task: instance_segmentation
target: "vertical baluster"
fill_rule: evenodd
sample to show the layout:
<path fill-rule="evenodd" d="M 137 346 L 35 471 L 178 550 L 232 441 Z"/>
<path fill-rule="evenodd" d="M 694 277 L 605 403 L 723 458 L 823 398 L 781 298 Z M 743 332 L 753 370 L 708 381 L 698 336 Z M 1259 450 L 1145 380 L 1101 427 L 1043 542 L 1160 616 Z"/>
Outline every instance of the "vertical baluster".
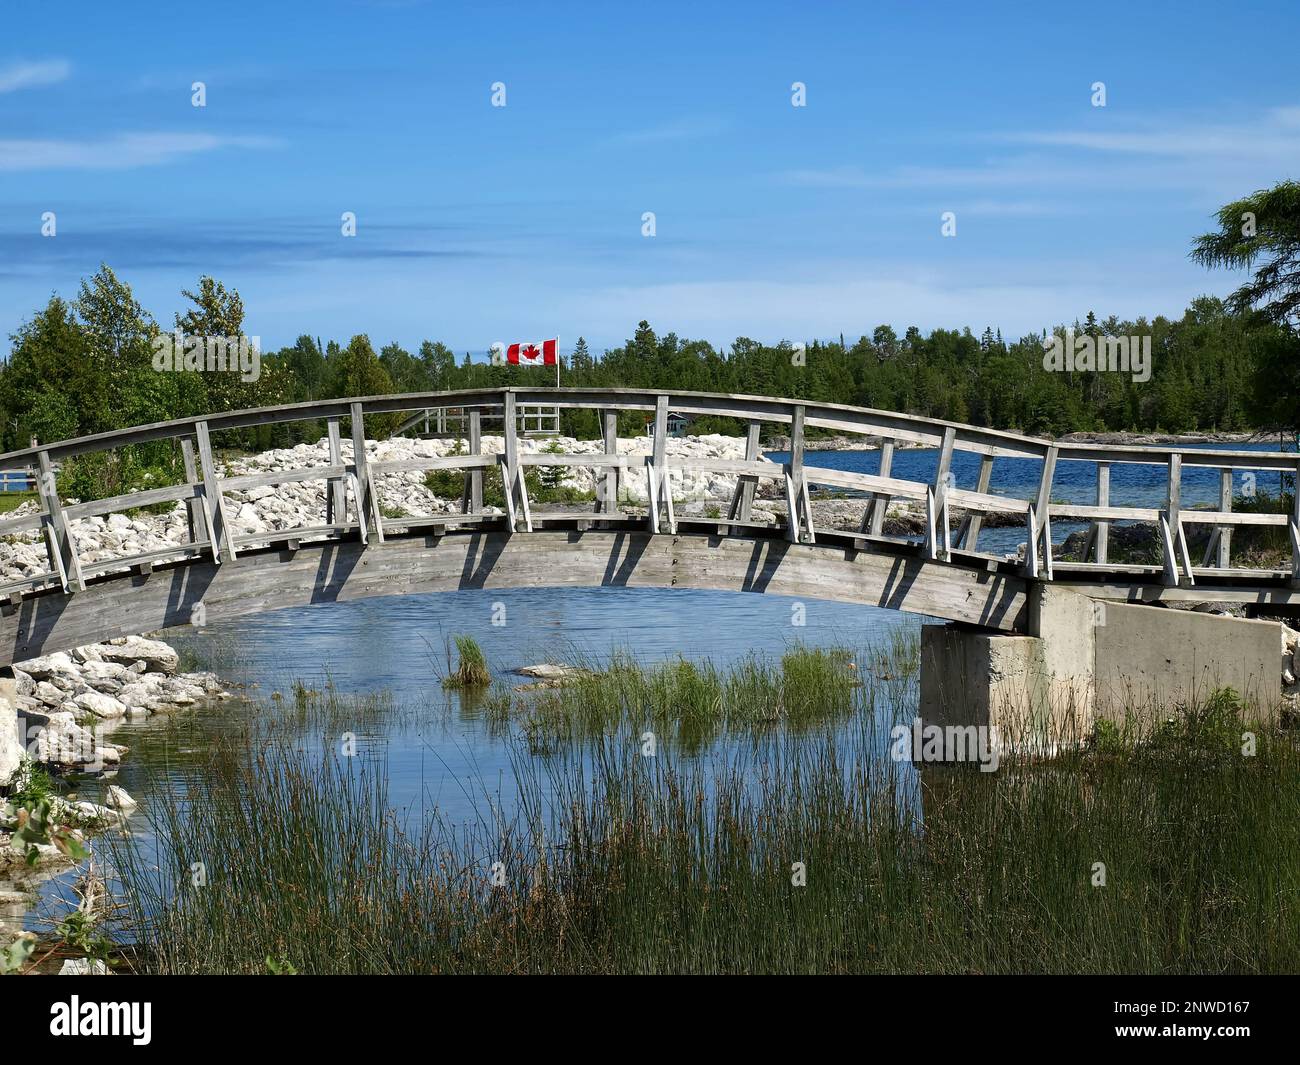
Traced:
<path fill-rule="evenodd" d="M 805 410 L 803 404 L 795 404 L 791 414 L 791 453 L 785 477 L 788 516 L 787 527 L 787 537 L 792 543 L 815 543 L 815 536 L 804 464 Z"/>
<path fill-rule="evenodd" d="M 933 521 L 929 521 L 928 530 L 930 541 L 926 547 L 927 557 L 948 561 L 950 557 L 950 542 L 948 524 L 948 509 L 947 496 L 952 480 L 951 466 L 955 442 L 956 430 L 952 426 L 945 428 L 938 457 L 934 482 L 928 495 L 928 501 L 934 513 Z"/>
<path fill-rule="evenodd" d="M 214 562 L 235 561 L 237 554 L 233 537 L 233 531 L 215 467 L 207 421 L 198 421 L 195 426 L 200 468 L 202 472 L 205 512 L 209 522 L 212 555 Z"/>
<path fill-rule="evenodd" d="M 1108 536 L 1110 524 L 1109 520 L 1098 520 L 1094 525 L 1093 547 L 1096 562 L 1105 565 L 1108 561 Z M 1110 462 L 1098 462 L 1096 473 L 1097 495 L 1097 507 L 1106 507 L 1110 505 L 1109 493 L 1110 485 Z M 1085 552 L 1085 562 L 1087 557 Z"/>
<path fill-rule="evenodd" d="M 350 415 L 353 449 L 354 481 L 360 538 L 363 544 L 368 542 L 368 530 L 372 532 L 379 543 L 384 542 L 383 520 L 376 486 L 369 471 L 362 404 L 354 401 L 350 406 Z"/>
<path fill-rule="evenodd" d="M 740 475 L 729 506 L 728 517 L 733 520 L 747 522 L 751 520 L 753 502 L 757 484 L 757 478 L 749 475 Z M 745 461 L 757 461 L 760 453 L 760 423 L 750 420 L 747 429 Z"/>
<path fill-rule="evenodd" d="M 181 437 L 180 442 L 185 479 L 187 484 L 196 486 L 200 483 L 197 463 L 192 441 L 187 437 Z M 186 500 L 187 529 L 190 543 L 197 543 L 200 538 L 200 529 L 204 527 L 200 499 L 196 497 Z"/>
<path fill-rule="evenodd" d="M 649 526 L 652 533 L 659 534 L 661 527 L 661 512 L 664 496 L 668 497 L 667 519 L 670 532 L 672 523 L 671 510 L 671 485 L 666 463 L 666 454 L 668 398 L 665 394 L 656 398 L 656 408 L 653 432 L 652 452 L 647 465 L 647 492 L 649 507 Z"/>
<path fill-rule="evenodd" d="M 1230 568 L 1231 541 L 1233 529 L 1230 525 L 1218 526 L 1216 530 L 1219 534 L 1217 546 L 1217 556 L 1216 565 L 1223 570 Z M 1220 470 L 1220 498 L 1219 502 L 1220 510 L 1224 512 L 1231 512 L 1233 507 L 1233 472 L 1231 468 Z"/>
<path fill-rule="evenodd" d="M 890 498 L 887 493 L 873 493 L 870 503 L 864 514 L 861 530 L 873 536 L 881 536 Z M 886 479 L 891 476 L 895 444 L 893 438 L 883 438 L 881 442 L 879 476 Z"/>
<path fill-rule="evenodd" d="M 984 516 L 984 511 L 973 510 L 968 512 L 962 524 L 957 538 L 962 550 L 972 552 L 976 550 Z M 993 463 L 993 455 L 983 455 L 981 462 L 975 488 L 976 493 L 987 494 L 990 488 Z"/>
<path fill-rule="evenodd" d="M 600 476 L 595 507 L 596 512 L 609 515 L 617 513 L 620 490 L 620 472 L 617 466 L 605 467 Z M 618 410 L 602 410 L 600 414 L 604 450 L 604 454 L 609 457 L 617 457 L 618 451 Z"/>
<path fill-rule="evenodd" d="M 326 523 L 330 525 L 341 525 L 346 523 L 346 474 L 340 474 L 329 479 L 326 496 Z M 327 419 L 327 434 L 329 453 L 329 465 L 338 467 L 343 465 L 340 424 L 340 419 L 336 417 Z"/>
<path fill-rule="evenodd" d="M 1045 450 L 1038 488 L 1028 519 L 1031 533 L 1032 551 L 1027 548 L 1026 559 L 1027 576 L 1037 577 L 1041 574 L 1047 580 L 1052 580 L 1052 546 L 1050 524 L 1050 496 L 1058 450 L 1055 445 L 1049 445 Z"/>
<path fill-rule="evenodd" d="M 531 532 L 532 528 L 526 482 L 519 464 L 518 436 L 516 395 L 512 390 L 506 389 L 503 399 L 504 463 L 503 472 L 508 515 L 511 531 L 515 531 L 518 523 L 522 520 L 523 530 Z"/>
<path fill-rule="evenodd" d="M 462 497 L 462 513 L 471 514 L 480 514 L 483 510 L 483 467 L 475 467 L 466 472 Z M 476 459 L 482 456 L 481 412 L 477 408 L 468 413 L 468 454 Z"/>
<path fill-rule="evenodd" d="M 1167 461 L 1167 483 L 1166 506 L 1161 518 L 1161 536 L 1164 580 L 1167 585 L 1178 586 L 1180 571 L 1178 540 L 1180 527 L 1181 457 L 1180 453 L 1171 453 Z"/>
<path fill-rule="evenodd" d="M 46 520 L 45 528 L 47 550 L 52 572 L 56 574 L 65 593 L 74 589 L 84 590 L 85 584 L 81 571 L 75 540 L 58 496 L 56 477 L 47 451 L 42 450 L 38 455 L 38 490 Z"/>

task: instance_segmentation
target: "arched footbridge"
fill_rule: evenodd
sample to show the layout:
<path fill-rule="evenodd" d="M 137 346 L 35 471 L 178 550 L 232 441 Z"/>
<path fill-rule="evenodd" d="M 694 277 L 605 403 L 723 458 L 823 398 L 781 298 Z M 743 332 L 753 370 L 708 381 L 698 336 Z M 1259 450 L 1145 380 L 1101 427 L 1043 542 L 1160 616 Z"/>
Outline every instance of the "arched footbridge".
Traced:
<path fill-rule="evenodd" d="M 1028 631 L 1030 593 L 1037 582 L 1049 582 L 1097 597 L 1150 603 L 1178 598 L 1228 600 L 1285 607 L 1300 603 L 1300 538 L 1296 515 L 1233 512 L 1233 473 L 1297 473 L 1296 454 L 1066 443 L 865 408 L 750 396 L 603 389 L 494 389 L 330 400 L 183 419 L 39 446 L 0 456 L 0 469 L 30 469 L 39 488 L 39 511 L 0 519 L 0 536 L 42 540 L 47 567 L 0 586 L 0 665 L 118 636 L 303 604 L 432 591 L 553 586 L 673 587 L 763 592 L 896 608 L 1008 634 Z M 179 450 L 180 483 L 92 501 L 69 501 L 59 482 L 72 459 L 164 441 Z M 290 422 L 320 422 L 329 444 L 326 464 L 226 476 L 215 451 L 229 431 Z M 78 543 L 78 521 L 178 501 L 187 507 L 188 541 L 146 553 L 89 561 Z M 232 517 L 231 493 L 315 480 L 324 483 L 322 512 L 312 525 L 240 534 Z M 380 461 L 365 431 L 422 411 L 450 412 L 465 429 L 461 453 Z M 603 442 L 591 453 L 571 454 L 522 448 L 518 417 L 525 406 L 595 411 Z M 385 515 L 376 486 L 386 474 L 451 470 L 463 488 L 454 514 Z M 670 416 L 731 418 L 748 427 L 743 459 L 669 454 Z M 530 499 L 529 467 L 593 468 L 598 491 L 586 512 L 545 512 Z M 1286 526 L 1292 547 L 1291 567 L 1282 571 L 1231 567 L 1231 532 L 1242 524 Z M 717 517 L 686 517 L 674 512 L 673 474 L 683 469 L 735 478 L 735 492 Z M 810 432 L 862 437 L 879 447 L 879 472 L 868 474 L 805 465 Z M 1111 503 L 1111 466 L 1130 463 L 1161 468 L 1167 489 L 1157 507 Z M 1116 522 L 1154 525 L 1164 559 L 1156 566 L 1116 564 L 1108 560 L 1108 531 Z M 855 529 L 816 528 L 810 492 L 816 485 L 847 493 L 863 508 Z M 1062 462 L 1091 463 L 1096 497 L 1087 505 L 1054 501 L 1053 478 Z M 1219 471 L 1217 509 L 1187 509 L 1179 503 L 1183 471 L 1192 466 Z M 979 551 L 981 529 L 992 514 L 1024 526 L 1022 558 Z M 1085 522 L 1089 531 L 1086 561 L 1067 563 L 1053 558 L 1052 522 Z M 920 540 L 885 535 L 886 507 L 895 500 L 913 501 L 925 515 Z M 992 489 L 1000 460 L 1030 461 L 1037 475 L 1036 488 L 1020 497 Z M 893 475 L 897 449 L 935 448 L 934 477 L 920 482 Z M 619 415 L 631 413 L 648 428 L 648 454 L 619 452 Z M 959 486 L 951 471 L 959 451 L 980 457 L 973 485 Z M 1197 522 L 1214 529 L 1202 559 L 1192 561 L 1186 529 Z M 753 519 L 759 495 L 775 496 L 789 518 L 772 523 Z M 787 460 L 770 462 L 759 449 L 763 438 L 781 437 Z M 485 478 L 498 478 L 504 507 L 484 506 Z M 626 501 L 631 478 L 646 486 L 635 507 Z M 501 427 L 487 445 L 484 422 Z"/>

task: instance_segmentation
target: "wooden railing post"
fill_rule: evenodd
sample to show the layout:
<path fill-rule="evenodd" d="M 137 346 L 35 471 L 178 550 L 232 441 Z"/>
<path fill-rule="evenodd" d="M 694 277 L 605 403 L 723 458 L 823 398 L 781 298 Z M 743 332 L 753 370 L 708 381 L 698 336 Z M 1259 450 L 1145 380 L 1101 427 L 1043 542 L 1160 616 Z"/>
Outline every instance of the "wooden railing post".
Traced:
<path fill-rule="evenodd" d="M 791 449 L 785 477 L 788 518 L 787 523 L 787 538 L 794 543 L 815 543 L 815 531 L 811 513 L 810 499 L 804 465 L 804 437 L 805 409 L 802 404 L 794 404 L 791 414 Z"/>
<path fill-rule="evenodd" d="M 728 510 L 728 519 L 740 522 L 750 522 L 752 515 L 752 507 L 758 481 L 756 477 L 741 474 L 738 478 Z M 760 453 L 760 422 L 750 421 L 747 427 L 745 461 L 757 461 Z"/>
<path fill-rule="evenodd" d="M 326 497 L 326 522 L 330 525 L 341 525 L 346 523 L 346 494 L 347 482 L 346 475 L 329 478 Z M 327 420 L 327 434 L 330 466 L 343 466 L 340 424 L 339 418 L 332 417 Z"/>
<path fill-rule="evenodd" d="M 595 505 L 595 512 L 605 514 L 617 513 L 620 489 L 619 471 L 616 466 L 605 467 L 598 477 Z M 618 410 L 605 409 L 600 412 L 604 450 L 605 456 L 616 457 L 618 453 Z"/>
<path fill-rule="evenodd" d="M 58 496 L 57 481 L 48 452 L 43 450 L 38 455 L 37 485 L 43 512 L 47 519 L 45 526 L 47 552 L 52 572 L 58 577 L 65 593 L 74 589 L 84 590 L 85 586 L 74 537 Z"/>
<path fill-rule="evenodd" d="M 1167 585 L 1176 586 L 1180 584 L 1180 572 L 1185 574 L 1187 584 L 1194 583 L 1184 530 L 1181 521 L 1181 454 L 1175 452 L 1169 455 L 1166 506 L 1165 511 L 1161 518 L 1161 530 L 1162 554 L 1164 565 L 1164 580 Z"/>
<path fill-rule="evenodd" d="M 354 486 L 360 537 L 363 544 L 368 542 L 368 529 L 373 532 L 378 542 L 384 543 L 383 519 L 377 488 L 371 477 L 367 454 L 362 403 L 354 402 L 350 406 L 350 416 L 353 448 Z"/>
<path fill-rule="evenodd" d="M 526 480 L 519 462 L 516 395 L 512 390 L 506 389 L 503 398 L 503 429 L 504 449 L 502 470 L 509 526 L 512 532 L 517 530 L 521 518 L 524 531 L 532 532 L 532 527 Z"/>
<path fill-rule="evenodd" d="M 1105 564 L 1108 559 L 1108 546 L 1109 520 L 1098 519 L 1094 521 L 1090 530 L 1088 547 L 1099 564 Z M 1098 461 L 1096 471 L 1096 494 L 1098 507 L 1109 507 L 1110 472 L 1110 463 Z M 1089 550 L 1085 549 L 1083 561 L 1087 561 Z"/>
<path fill-rule="evenodd" d="M 199 461 L 203 479 L 204 510 L 209 526 L 213 562 L 234 561 L 237 557 L 231 524 L 215 467 L 207 422 L 201 420 L 195 424 Z"/>
<path fill-rule="evenodd" d="M 1049 445 L 1045 450 L 1038 488 L 1034 502 L 1029 511 L 1030 540 L 1026 553 L 1026 574 L 1032 578 L 1043 577 L 1048 580 L 1052 580 L 1052 545 L 1050 523 L 1050 497 L 1058 451 L 1057 445 Z"/>
<path fill-rule="evenodd" d="M 462 514 L 480 514 L 483 510 L 483 471 L 480 466 L 466 472 L 461 504 Z M 482 446 L 481 425 L 481 412 L 476 408 L 468 413 L 468 453 L 475 458 L 481 457 Z"/>
<path fill-rule="evenodd" d="M 927 493 L 927 536 L 925 552 L 927 558 L 949 561 L 951 554 L 949 527 L 948 492 L 952 485 L 951 463 L 955 444 L 956 429 L 950 426 L 945 428 L 937 461 L 935 478 Z"/>
<path fill-rule="evenodd" d="M 883 532 L 883 524 L 886 517 L 890 496 L 885 493 L 874 493 L 864 513 L 860 531 L 868 532 L 871 536 L 881 536 Z M 883 478 L 890 478 L 895 445 L 893 438 L 881 438 L 879 476 Z"/>
<path fill-rule="evenodd" d="M 651 532 L 657 535 L 661 530 L 661 523 L 666 524 L 667 532 L 676 533 L 676 528 L 669 473 L 666 460 L 668 409 L 669 396 L 660 394 L 656 399 L 656 409 L 652 453 L 646 467 L 647 471 L 648 518 Z"/>
<path fill-rule="evenodd" d="M 188 437 L 181 437 L 180 442 L 185 479 L 187 483 L 193 485 L 201 484 L 193 444 Z M 187 526 L 190 543 L 196 543 L 199 539 L 199 529 L 203 525 L 200 499 L 193 498 L 186 501 Z"/>

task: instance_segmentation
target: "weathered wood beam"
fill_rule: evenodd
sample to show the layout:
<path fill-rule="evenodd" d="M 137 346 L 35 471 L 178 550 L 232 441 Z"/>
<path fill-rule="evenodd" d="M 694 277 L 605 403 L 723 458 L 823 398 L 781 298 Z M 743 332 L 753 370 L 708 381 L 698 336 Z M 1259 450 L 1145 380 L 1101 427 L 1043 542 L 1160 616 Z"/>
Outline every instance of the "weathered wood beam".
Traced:
<path fill-rule="evenodd" d="M 233 561 L 237 557 L 232 526 L 216 469 L 212 450 L 208 422 L 200 421 L 194 426 L 204 490 L 204 512 L 209 525 L 209 535 L 214 561 L 219 563 Z"/>
<path fill-rule="evenodd" d="M 56 573 L 65 592 L 75 589 L 81 590 L 85 587 L 76 544 L 58 494 L 56 476 L 48 453 L 41 451 L 37 457 L 37 486 L 43 514 L 47 517 L 46 534 L 47 553 L 51 564 L 51 570 Z"/>

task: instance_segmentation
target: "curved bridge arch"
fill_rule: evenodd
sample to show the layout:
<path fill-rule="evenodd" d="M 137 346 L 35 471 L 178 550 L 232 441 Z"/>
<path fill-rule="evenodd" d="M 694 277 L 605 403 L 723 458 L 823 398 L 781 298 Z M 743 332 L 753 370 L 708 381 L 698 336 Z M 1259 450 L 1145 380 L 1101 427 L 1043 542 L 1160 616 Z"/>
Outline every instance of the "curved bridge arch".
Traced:
<path fill-rule="evenodd" d="M 126 573 L 102 579 L 71 596 L 55 595 L 30 598 L 0 622 L 0 643 L 6 663 L 119 636 L 191 623 L 199 616 L 206 625 L 257 612 L 362 598 L 462 590 L 546 587 L 657 587 L 764 593 L 856 603 L 948 618 L 1001 631 L 1022 631 L 1027 619 L 1027 582 L 1019 577 L 873 550 L 858 550 L 837 538 L 810 545 L 796 545 L 777 537 L 731 537 L 704 530 L 657 536 L 627 522 L 613 528 L 577 530 L 570 521 L 522 536 L 498 529 L 390 537 L 383 543 L 325 542 L 268 547 L 218 566 L 209 561 L 178 562 L 143 574 Z"/>
<path fill-rule="evenodd" d="M 40 490 L 40 512 L 0 518 L 0 536 L 36 535 L 46 544 L 47 570 L 0 586 L 0 665 L 107 638 L 188 623 L 201 603 L 205 619 L 214 621 L 290 605 L 421 591 L 534 586 L 659 586 L 768 592 L 892 607 L 1002 631 L 1027 631 L 1027 591 L 1034 582 L 1055 581 L 1093 596 L 1141 600 L 1226 599 L 1283 606 L 1300 603 L 1300 527 L 1297 515 L 1232 512 L 1233 471 L 1297 470 L 1296 454 L 1063 443 L 872 409 L 762 397 L 601 389 L 493 389 L 324 401 L 183 419 L 0 454 L 0 467 L 30 469 Z M 186 469 L 182 483 L 102 500 L 68 503 L 59 495 L 58 464 L 78 456 L 160 441 L 176 442 Z M 222 475 L 211 434 L 304 419 L 325 421 L 329 451 L 326 465 L 234 476 Z M 77 520 L 170 501 L 185 504 L 189 541 L 158 551 L 110 560 L 87 561 L 77 543 Z M 469 447 L 460 455 L 383 460 L 366 444 L 365 417 L 416 411 L 455 412 Z M 239 533 L 229 512 L 231 492 L 312 480 L 326 482 L 321 524 L 272 532 Z M 604 450 L 579 454 L 526 453 L 519 442 L 519 410 L 527 405 L 596 411 Z M 391 517 L 379 506 L 379 485 L 385 474 L 456 470 L 464 477 L 461 507 L 453 514 Z M 590 517 L 535 515 L 524 472 L 531 466 L 595 468 L 598 491 Z M 734 418 L 749 426 L 744 459 L 670 455 L 669 413 Z M 705 470 L 737 479 L 727 514 L 711 522 L 677 520 L 671 478 L 681 470 Z M 808 429 L 866 436 L 880 445 L 880 469 L 875 475 L 804 466 Z M 1289 571 L 1232 569 L 1230 530 L 1244 524 L 1287 525 L 1295 548 Z M 1161 467 L 1169 487 L 1162 507 L 1116 506 L 1109 501 L 1109 471 L 1114 462 Z M 1154 524 L 1164 553 L 1159 566 L 1116 566 L 1107 559 L 1107 530 L 1116 520 Z M 856 533 L 815 529 L 809 491 L 813 482 L 859 494 L 864 510 Z M 981 521 L 994 512 L 1024 523 L 1026 551 L 1022 562 L 979 553 Z M 1053 478 L 1061 461 L 1089 462 L 1096 470 L 1096 501 L 1086 505 L 1053 501 Z M 1028 499 L 998 494 L 991 489 L 994 463 L 1004 457 L 1037 462 L 1038 486 Z M 1182 467 L 1216 468 L 1222 488 L 1217 510 L 1194 510 L 1180 505 Z M 1091 531 L 1087 561 L 1068 565 L 1052 558 L 1051 521 L 1087 521 Z M 900 498 L 924 507 L 925 531 L 919 544 L 883 535 L 885 507 Z M 937 451 L 935 478 L 921 483 L 892 475 L 896 446 L 929 446 Z M 653 432 L 649 455 L 618 451 L 617 415 L 628 410 L 651 416 Z M 753 521 L 754 496 L 763 483 L 774 484 L 788 516 L 780 524 Z M 979 455 L 979 476 L 972 487 L 959 487 L 950 474 L 955 452 Z M 1216 532 L 1199 566 L 1189 556 L 1185 526 L 1200 523 Z M 788 436 L 789 459 L 771 463 L 759 450 L 762 431 Z M 484 475 L 500 470 L 506 514 L 483 505 Z M 500 452 L 485 447 L 482 429 L 486 419 L 500 420 Z M 626 486 L 634 480 L 646 486 L 637 501 L 646 515 L 627 514 Z M 950 507 L 966 515 L 954 534 Z"/>

